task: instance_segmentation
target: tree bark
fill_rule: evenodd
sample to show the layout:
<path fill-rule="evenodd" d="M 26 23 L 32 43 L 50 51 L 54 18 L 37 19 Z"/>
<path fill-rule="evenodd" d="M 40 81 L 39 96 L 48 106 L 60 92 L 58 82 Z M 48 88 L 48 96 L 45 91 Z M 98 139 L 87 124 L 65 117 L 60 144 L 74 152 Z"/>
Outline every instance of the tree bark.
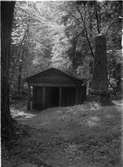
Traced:
<path fill-rule="evenodd" d="M 94 63 L 94 67 L 92 83 L 91 88 L 91 92 L 96 95 L 99 95 L 100 99 L 100 101 L 102 104 L 107 103 L 107 105 L 110 101 L 108 90 L 108 79 L 107 64 L 106 47 L 106 37 L 104 35 L 101 35 L 97 36 L 95 40 L 96 46 L 95 56 Z"/>
<path fill-rule="evenodd" d="M 22 88 L 22 69 L 24 56 L 24 49 L 22 48 L 20 52 L 19 65 L 18 79 L 18 95 L 21 96 Z"/>
<path fill-rule="evenodd" d="M 9 81 L 8 83 L 9 77 L 9 70 L 10 52 L 11 32 L 12 22 L 13 18 L 13 14 L 15 2 L 11 2 L 3 1 L 5 2 L 1 2 L 1 38 L 2 43 L 1 44 L 1 55 L 2 53 L 1 60 L 1 123 L 2 127 L 1 129 L 2 137 L 2 141 L 5 141 L 5 139 L 9 140 L 13 134 L 14 130 L 13 129 L 13 122 L 10 114 L 9 103 Z"/>
<path fill-rule="evenodd" d="M 107 64 L 106 49 L 106 40 L 105 36 L 101 35 L 103 36 L 97 36 L 95 40 L 96 42 L 95 60 L 94 61 L 94 69 L 93 74 L 92 87 L 94 91 L 100 94 L 100 93 L 104 93 L 108 91 L 108 85 L 107 70 Z"/>

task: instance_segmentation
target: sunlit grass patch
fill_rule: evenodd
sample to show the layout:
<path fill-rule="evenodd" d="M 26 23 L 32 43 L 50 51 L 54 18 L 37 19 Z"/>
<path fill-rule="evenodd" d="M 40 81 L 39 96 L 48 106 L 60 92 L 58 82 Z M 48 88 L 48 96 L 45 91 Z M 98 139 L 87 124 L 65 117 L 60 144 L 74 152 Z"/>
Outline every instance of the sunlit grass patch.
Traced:
<path fill-rule="evenodd" d="M 25 118 L 23 119 L 28 119 L 33 117 L 36 115 L 34 114 L 28 113 L 22 110 L 17 109 L 13 108 L 11 108 L 11 113 L 12 117 L 17 119 L 17 118 L 21 119 Z"/>

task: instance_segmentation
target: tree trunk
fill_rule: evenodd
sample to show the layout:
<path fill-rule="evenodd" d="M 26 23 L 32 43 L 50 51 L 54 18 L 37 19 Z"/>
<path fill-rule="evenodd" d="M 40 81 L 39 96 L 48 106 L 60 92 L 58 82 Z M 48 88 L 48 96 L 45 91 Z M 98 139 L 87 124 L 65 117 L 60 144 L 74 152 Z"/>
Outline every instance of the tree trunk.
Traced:
<path fill-rule="evenodd" d="M 96 48 L 94 62 L 94 67 L 92 83 L 91 90 L 93 94 L 98 95 L 99 95 L 100 99 L 101 104 L 102 103 L 106 103 L 105 102 L 109 103 L 108 85 L 108 81 L 107 64 L 106 47 L 106 37 L 103 35 L 102 35 L 97 36 L 95 42 L 96 40 Z"/>
<path fill-rule="evenodd" d="M 19 66 L 18 79 L 18 95 L 21 96 L 22 88 L 22 68 L 24 56 L 24 50 L 25 49 L 21 48 L 19 62 Z"/>
<path fill-rule="evenodd" d="M 2 134 L 2 141 L 5 141 L 5 139 L 9 140 L 13 134 L 13 132 L 14 132 L 12 119 L 10 114 L 9 103 L 9 82 L 8 84 L 9 76 L 9 70 L 10 52 L 11 32 L 12 22 L 13 18 L 13 14 L 15 2 L 11 2 L 3 1 L 5 2 L 1 2 L 1 39 L 2 42 L 1 47 L 1 55 L 2 53 L 1 60 L 1 82 L 1 96 L 2 94 L 1 103 L 1 122 L 2 126 L 1 130 Z"/>

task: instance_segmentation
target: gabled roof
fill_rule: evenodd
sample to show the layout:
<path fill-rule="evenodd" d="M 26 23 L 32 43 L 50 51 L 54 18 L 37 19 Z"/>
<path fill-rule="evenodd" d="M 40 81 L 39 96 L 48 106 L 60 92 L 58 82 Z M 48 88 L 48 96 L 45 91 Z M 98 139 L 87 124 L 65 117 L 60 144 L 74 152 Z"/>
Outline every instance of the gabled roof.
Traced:
<path fill-rule="evenodd" d="M 35 78 L 37 78 L 41 76 L 47 72 L 52 72 L 50 71 L 55 72 L 56 72 L 66 76 L 67 77 L 71 79 L 76 82 L 81 82 L 82 84 L 85 80 L 86 79 L 81 79 L 70 74 L 66 72 L 63 72 L 62 70 L 54 68 L 55 67 L 50 67 L 52 68 L 49 68 L 38 73 L 31 76 L 27 77 L 25 81 L 29 82 L 30 81 L 35 80 Z"/>

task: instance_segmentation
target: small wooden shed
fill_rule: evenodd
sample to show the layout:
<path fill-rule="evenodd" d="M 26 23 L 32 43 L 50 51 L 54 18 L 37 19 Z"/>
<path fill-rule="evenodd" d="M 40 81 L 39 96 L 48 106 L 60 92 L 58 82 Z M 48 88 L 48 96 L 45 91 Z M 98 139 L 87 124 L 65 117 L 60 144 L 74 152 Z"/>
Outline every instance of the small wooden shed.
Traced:
<path fill-rule="evenodd" d="M 86 86 L 85 81 L 72 76 L 55 68 L 51 68 L 34 75 L 27 78 L 26 77 L 26 82 L 27 80 L 29 90 L 28 95 L 28 109 L 35 109 L 40 110 L 51 107 L 62 106 L 71 106 L 77 104 L 81 104 L 84 100 L 86 96 Z"/>

